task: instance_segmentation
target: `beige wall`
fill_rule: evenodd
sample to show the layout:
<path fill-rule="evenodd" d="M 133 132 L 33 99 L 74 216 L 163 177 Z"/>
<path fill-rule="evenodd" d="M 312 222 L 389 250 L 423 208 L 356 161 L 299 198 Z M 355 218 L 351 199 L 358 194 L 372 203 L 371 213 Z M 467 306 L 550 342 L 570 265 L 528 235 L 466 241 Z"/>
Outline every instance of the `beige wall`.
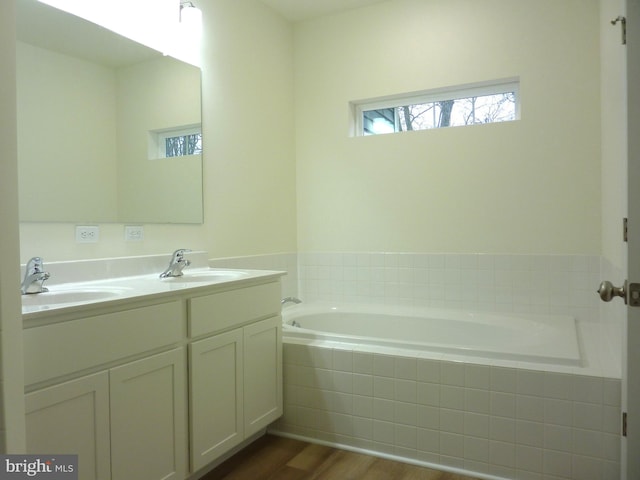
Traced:
<path fill-rule="evenodd" d="M 626 215 L 627 206 L 626 167 L 627 139 L 626 116 L 626 48 L 621 43 L 620 25 L 614 27 L 609 25 L 609 21 L 624 12 L 624 2 L 620 0 L 601 0 L 601 17 L 602 33 L 601 37 L 602 135 L 602 254 L 615 267 L 622 269 L 625 265 L 626 261 L 622 238 L 621 221 Z M 611 280 L 619 283 L 620 279 L 616 278 Z M 620 270 L 622 274 L 627 272 Z"/>
<path fill-rule="evenodd" d="M 117 166 L 114 160 L 116 156 L 116 79 L 114 69 L 74 57 L 19 42 L 17 52 L 19 163 L 20 193 L 20 218 L 25 221 L 53 218 L 60 221 L 75 221 L 100 218 L 106 221 L 115 221 L 117 210 Z"/>
<path fill-rule="evenodd" d="M 0 86 L 0 144 L 3 150 L 0 160 L 0 242 L 3 258 L 0 267 L 0 453 L 22 453 L 25 448 L 22 343 L 22 328 L 19 293 L 18 234 L 18 224 L 16 94 L 15 28 L 14 24 L 15 0 L 5 0 L 0 3 Z"/>
<path fill-rule="evenodd" d="M 174 225 L 145 225 L 145 240 L 141 243 L 124 241 L 123 224 L 101 224 L 99 244 L 76 244 L 74 238 L 74 223 L 52 224 L 21 224 L 21 259 L 23 263 L 31 256 L 40 255 L 47 261 L 163 253 L 182 247 L 209 251 L 212 257 L 220 257 L 294 251 L 296 247 L 296 217 L 294 143 L 293 132 L 293 73 L 292 26 L 256 0 L 213 0 L 197 3 L 203 11 L 204 38 L 202 98 L 203 104 L 205 219 L 203 225 L 192 226 Z"/>
<path fill-rule="evenodd" d="M 296 251 L 296 226 L 295 167 L 293 125 L 293 65 L 292 26 L 258 1 L 217 0 L 201 3 L 204 18 L 203 99 L 203 125 L 205 133 L 205 217 L 209 250 L 220 256 Z"/>
<path fill-rule="evenodd" d="M 299 249 L 306 250 L 538 253 L 600 254 L 600 105 L 598 1 L 594 0 L 487 0 L 396 0 L 297 25 L 295 30 L 296 140 Z M 520 76 L 522 104 L 520 122 L 446 129 L 373 137 L 349 138 L 349 101 L 516 76 Z"/>
<path fill-rule="evenodd" d="M 600 253 L 601 234 L 598 12 L 597 1 L 571 0 L 537 2 L 496 0 L 479 3 L 468 0 L 397 0 L 296 25 L 293 39 L 292 26 L 256 1 L 217 0 L 200 4 L 204 14 L 203 123 L 205 138 L 205 225 L 198 227 L 147 225 L 144 245 L 123 242 L 122 225 L 104 225 L 100 245 L 75 245 L 72 224 L 26 225 L 22 227 L 22 262 L 36 253 L 54 260 L 166 252 L 180 245 L 209 250 L 214 257 L 301 250 L 357 250 L 528 253 Z M 349 138 L 349 100 L 513 76 L 521 77 L 522 119 L 516 123 L 450 129 L 373 138 Z M 293 138 L 293 48 L 295 43 L 295 74 L 296 134 Z"/>

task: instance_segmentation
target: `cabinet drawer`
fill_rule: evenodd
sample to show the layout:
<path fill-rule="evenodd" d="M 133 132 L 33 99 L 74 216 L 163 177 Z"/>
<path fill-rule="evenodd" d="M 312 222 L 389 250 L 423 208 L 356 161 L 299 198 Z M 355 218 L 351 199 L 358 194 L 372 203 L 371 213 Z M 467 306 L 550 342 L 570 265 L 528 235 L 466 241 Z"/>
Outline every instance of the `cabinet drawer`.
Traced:
<path fill-rule="evenodd" d="M 127 357 L 179 342 L 183 338 L 186 312 L 182 300 L 165 303 L 37 327 L 25 329 L 24 333 L 25 386 L 97 366 Z"/>
<path fill-rule="evenodd" d="M 190 299 L 190 336 L 194 337 L 227 329 L 258 319 L 280 314 L 280 301 L 281 291 L 280 282 L 269 283 Z"/>

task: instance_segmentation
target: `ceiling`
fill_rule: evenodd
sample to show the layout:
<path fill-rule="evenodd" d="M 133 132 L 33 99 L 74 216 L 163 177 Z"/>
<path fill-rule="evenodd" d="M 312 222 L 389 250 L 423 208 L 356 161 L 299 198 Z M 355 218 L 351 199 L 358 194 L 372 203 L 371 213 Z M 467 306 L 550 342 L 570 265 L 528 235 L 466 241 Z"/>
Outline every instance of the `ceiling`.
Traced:
<path fill-rule="evenodd" d="M 294 22 L 309 19 L 356 8 L 379 3 L 387 0 L 259 0 L 263 3 L 269 6 L 278 12 L 287 19 Z"/>

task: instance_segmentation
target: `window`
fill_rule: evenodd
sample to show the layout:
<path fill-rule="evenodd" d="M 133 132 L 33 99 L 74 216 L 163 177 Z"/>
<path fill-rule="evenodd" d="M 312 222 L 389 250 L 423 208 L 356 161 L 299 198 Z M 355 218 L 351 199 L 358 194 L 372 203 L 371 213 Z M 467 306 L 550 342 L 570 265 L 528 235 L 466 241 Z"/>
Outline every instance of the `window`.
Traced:
<path fill-rule="evenodd" d="M 519 118 L 519 81 L 510 80 L 492 83 L 443 89 L 354 103 L 356 118 L 356 135 L 372 135 L 457 126 L 513 121 Z"/>
<path fill-rule="evenodd" d="M 164 138 L 164 149 L 165 157 L 173 157 L 177 156 L 201 154 L 202 150 L 202 137 L 201 133 L 192 133 L 188 134 L 175 136 L 168 136 Z"/>
<path fill-rule="evenodd" d="M 200 125 L 192 125 L 194 126 L 181 127 L 174 129 L 150 132 L 150 158 L 154 159 L 163 158 L 168 158 L 191 155 L 198 155 L 202 154 L 202 134 Z"/>

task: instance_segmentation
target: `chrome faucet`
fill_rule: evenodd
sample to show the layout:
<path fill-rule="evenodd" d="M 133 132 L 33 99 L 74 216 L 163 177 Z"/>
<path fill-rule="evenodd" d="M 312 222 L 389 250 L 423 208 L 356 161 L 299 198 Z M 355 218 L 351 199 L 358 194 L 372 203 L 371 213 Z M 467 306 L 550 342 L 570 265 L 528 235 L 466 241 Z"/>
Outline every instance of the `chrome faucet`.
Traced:
<path fill-rule="evenodd" d="M 160 278 L 174 277 L 178 277 L 183 275 L 183 269 L 191 264 L 191 262 L 184 258 L 184 254 L 192 251 L 189 249 L 177 249 L 173 254 L 170 262 L 168 267 L 164 272 L 160 274 Z"/>
<path fill-rule="evenodd" d="M 43 286 L 44 281 L 50 278 L 50 273 L 43 271 L 43 259 L 40 257 L 33 257 L 28 262 L 25 269 L 25 275 L 21 287 L 21 294 L 33 294 L 47 292 L 47 288 Z"/>
<path fill-rule="evenodd" d="M 302 301 L 296 297 L 295 297 L 289 296 L 291 297 L 286 297 L 281 300 L 281 304 L 283 305 L 287 303 L 291 303 L 298 304 L 302 303 Z"/>

